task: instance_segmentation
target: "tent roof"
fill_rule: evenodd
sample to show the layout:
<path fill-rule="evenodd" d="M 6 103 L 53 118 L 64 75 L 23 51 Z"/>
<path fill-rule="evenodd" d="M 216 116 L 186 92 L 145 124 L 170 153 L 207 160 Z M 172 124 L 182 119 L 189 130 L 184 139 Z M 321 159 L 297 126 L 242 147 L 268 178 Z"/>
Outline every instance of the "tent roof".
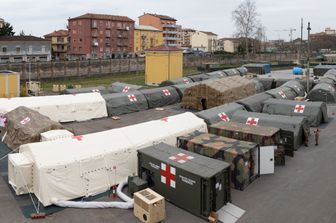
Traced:
<path fill-rule="evenodd" d="M 246 109 L 247 111 L 254 112 L 262 112 L 263 105 L 264 101 L 269 100 L 267 99 L 274 98 L 270 95 L 265 93 L 259 93 L 245 98 L 243 99 L 238 100 L 237 103 L 243 105 Z"/>

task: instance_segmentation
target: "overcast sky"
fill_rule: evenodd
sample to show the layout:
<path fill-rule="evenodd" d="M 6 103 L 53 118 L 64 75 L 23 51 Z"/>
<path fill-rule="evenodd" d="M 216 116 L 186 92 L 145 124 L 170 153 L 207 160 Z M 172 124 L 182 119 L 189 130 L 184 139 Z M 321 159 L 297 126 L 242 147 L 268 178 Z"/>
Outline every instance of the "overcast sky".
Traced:
<path fill-rule="evenodd" d="M 207 31 L 211 31 L 216 33 L 221 37 L 231 37 L 234 32 L 234 26 L 232 20 L 231 12 L 237 7 L 241 0 L 1 0 L 0 9 L 0 16 L 13 25 L 17 34 L 22 30 L 27 34 L 42 36 L 57 29 L 65 28 L 68 17 L 75 17 L 88 12 L 109 14 L 124 15 L 130 17 L 138 23 L 138 16 L 145 12 L 149 12 L 169 15 L 177 19 L 179 24 L 184 27 Z M 318 32 L 323 31 L 325 27 L 329 27 L 336 28 L 336 14 L 335 16 L 336 0 L 256 0 L 258 10 L 262 24 L 267 28 L 267 39 L 289 38 L 289 32 L 281 31 L 277 32 L 274 30 L 287 30 L 292 27 L 297 29 L 293 36 L 295 38 L 300 36 L 300 18 L 303 17 L 305 30 L 309 19 L 312 25 L 312 32 Z"/>

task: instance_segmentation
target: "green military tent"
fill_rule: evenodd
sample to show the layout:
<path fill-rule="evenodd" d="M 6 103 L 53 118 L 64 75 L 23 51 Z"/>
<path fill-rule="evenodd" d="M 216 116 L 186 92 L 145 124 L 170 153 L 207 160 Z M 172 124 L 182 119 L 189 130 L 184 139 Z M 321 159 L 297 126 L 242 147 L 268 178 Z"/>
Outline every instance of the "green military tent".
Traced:
<path fill-rule="evenodd" d="M 315 127 L 319 126 L 321 122 L 328 122 L 327 105 L 323 102 L 312 102 L 300 101 L 284 100 L 274 99 L 270 99 L 264 102 L 263 113 L 282 115 L 295 116 L 302 116 L 306 117 L 310 125 Z"/>
<path fill-rule="evenodd" d="M 218 78 L 227 77 L 228 75 L 223 71 L 215 71 L 213 72 L 207 73 L 208 76 L 215 78 L 217 77 Z"/>
<path fill-rule="evenodd" d="M 280 87 L 266 91 L 265 93 L 270 95 L 275 98 L 280 99 L 289 100 L 293 100 L 298 96 L 296 92 L 291 88 L 286 86 L 282 86 Z"/>
<path fill-rule="evenodd" d="M 275 79 L 270 77 L 268 77 L 258 76 L 257 79 L 259 81 L 262 83 L 265 91 L 270 90 L 274 88 L 275 88 Z"/>
<path fill-rule="evenodd" d="M 252 80 L 255 84 L 256 92 L 259 93 L 264 92 L 264 87 L 262 83 L 258 80 L 256 79 L 252 79 Z"/>
<path fill-rule="evenodd" d="M 178 93 L 176 89 L 170 86 L 165 86 L 167 87 L 154 88 L 150 89 L 140 90 L 141 93 L 146 97 L 148 104 L 149 109 L 154 108 L 161 107 L 177 103 L 181 101 L 180 95 Z"/>
<path fill-rule="evenodd" d="M 319 66 L 315 66 L 313 70 L 314 74 L 314 76 L 322 76 L 327 72 L 332 69 L 336 69 L 336 65 L 317 65 Z"/>
<path fill-rule="evenodd" d="M 259 113 L 243 111 L 236 111 L 232 116 L 231 120 L 237 122 L 253 125 L 267 126 L 279 128 L 281 129 L 281 134 L 282 142 L 286 148 L 286 154 L 290 155 L 294 155 L 294 150 L 298 149 L 302 145 L 306 138 L 309 132 L 309 125 L 308 121 L 306 117 L 291 116 L 277 115 L 272 115 L 264 113 Z"/>
<path fill-rule="evenodd" d="M 277 78 L 276 80 L 275 78 L 275 83 L 276 87 L 275 85 L 276 88 L 282 86 L 287 86 L 283 84 L 285 84 L 290 81 L 295 81 L 299 82 L 301 86 L 299 87 L 303 86 L 304 90 L 307 91 L 307 81 L 304 79 L 297 79 L 281 78 Z M 311 78 L 309 81 L 309 89 L 312 89 L 313 85 L 314 87 L 314 82 Z M 296 82 L 292 82 L 290 83 L 294 83 Z"/>
<path fill-rule="evenodd" d="M 65 89 L 64 91 L 61 92 L 64 94 L 73 94 L 90 93 L 95 92 L 103 94 L 107 94 L 108 93 L 107 89 L 103 86 L 98 86 L 94 87 L 80 88 Z"/>
<path fill-rule="evenodd" d="M 181 77 L 183 78 L 179 78 L 174 80 L 169 80 L 163 81 L 160 85 L 160 87 L 167 86 L 176 85 L 185 84 L 189 84 L 194 82 L 188 77 Z"/>
<path fill-rule="evenodd" d="M 290 88 L 298 95 L 296 96 L 304 97 L 305 95 L 305 88 L 300 81 L 296 80 L 292 80 L 288 81 L 281 86 L 281 87 L 285 87 L 285 86 Z"/>
<path fill-rule="evenodd" d="M 115 116 L 146 110 L 148 109 L 148 103 L 144 95 L 138 91 L 130 91 L 132 92 L 124 93 L 115 93 L 102 95 L 106 102 L 107 109 L 109 117 L 110 116 Z"/>
<path fill-rule="evenodd" d="M 200 83 L 198 82 L 192 82 L 194 83 L 186 84 L 172 85 L 171 87 L 175 88 L 180 96 L 180 98 L 182 98 L 185 90 L 188 88 L 196 85 Z"/>
<path fill-rule="evenodd" d="M 239 110 L 245 110 L 245 108 L 241 105 L 234 102 L 232 103 L 228 103 L 221 106 L 216 107 L 209 109 L 196 113 L 197 116 L 202 119 L 209 125 L 223 121 L 230 121 L 230 117 L 231 117 L 233 113 Z"/>
<path fill-rule="evenodd" d="M 240 73 L 238 69 L 234 68 L 233 69 L 229 69 L 223 70 L 227 75 L 228 76 L 240 76 Z"/>
<path fill-rule="evenodd" d="M 144 89 L 144 86 L 135 85 L 119 82 L 114 82 L 108 87 L 108 91 L 111 93 L 127 93 L 132 91 Z"/>
<path fill-rule="evenodd" d="M 248 73 L 248 69 L 245 67 L 240 67 L 236 69 L 240 72 L 241 77 L 242 76 L 243 76 L 247 74 Z"/>
<path fill-rule="evenodd" d="M 188 76 L 193 82 L 198 82 L 211 79 L 216 78 L 218 77 L 212 77 L 208 75 L 203 73 L 204 74 L 199 74 Z"/>
<path fill-rule="evenodd" d="M 320 83 L 316 85 L 315 86 L 309 93 L 307 98 L 312 101 L 322 101 L 328 103 L 336 103 L 336 93 L 334 85 L 327 83 Z"/>
<path fill-rule="evenodd" d="M 264 100 L 265 101 L 274 97 L 272 97 L 272 96 L 263 92 L 264 93 L 261 93 L 247 97 L 243 99 L 238 100 L 237 103 L 243 105 L 247 111 L 252 112 L 262 112 Z"/>

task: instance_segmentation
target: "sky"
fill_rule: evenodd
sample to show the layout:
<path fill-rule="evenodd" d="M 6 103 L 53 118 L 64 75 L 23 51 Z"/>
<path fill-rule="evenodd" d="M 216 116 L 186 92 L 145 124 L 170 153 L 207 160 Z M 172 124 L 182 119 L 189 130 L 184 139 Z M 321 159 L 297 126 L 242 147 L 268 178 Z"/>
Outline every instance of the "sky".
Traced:
<path fill-rule="evenodd" d="M 232 37 L 235 29 L 232 19 L 232 12 L 239 4 L 243 0 L 1 0 L 0 9 L 0 17 L 11 23 L 17 35 L 22 30 L 27 34 L 31 34 L 37 36 L 42 36 L 55 30 L 65 28 L 69 17 L 75 17 L 87 13 L 98 13 L 129 16 L 138 24 L 138 16 L 146 12 L 169 15 L 178 20 L 178 24 L 186 28 L 192 28 L 198 30 L 215 32 L 220 37 Z M 307 21 L 311 21 L 312 33 L 324 31 L 324 27 L 329 27 L 336 28 L 336 17 L 334 11 L 336 7 L 336 0 L 256 0 L 257 8 L 259 15 L 259 19 L 266 28 L 267 39 L 289 39 L 289 31 L 283 31 L 292 28 L 298 30 L 292 34 L 294 39 L 300 37 L 300 19 L 304 18 L 304 36 L 306 36 Z"/>

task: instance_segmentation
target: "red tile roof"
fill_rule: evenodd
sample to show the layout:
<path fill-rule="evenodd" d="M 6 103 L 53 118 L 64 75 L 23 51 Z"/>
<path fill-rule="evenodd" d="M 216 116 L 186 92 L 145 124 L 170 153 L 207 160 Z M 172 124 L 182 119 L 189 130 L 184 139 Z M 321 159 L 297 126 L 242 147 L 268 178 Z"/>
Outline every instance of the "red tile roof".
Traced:
<path fill-rule="evenodd" d="M 50 42 L 51 41 L 38 37 L 32 36 L 28 35 L 30 36 L 0 36 L 0 41 L 46 41 Z"/>
<path fill-rule="evenodd" d="M 86 19 L 90 19 L 107 20 L 119 21 L 126 22 L 133 22 L 135 21 L 126 16 L 119 16 L 115 15 L 99 14 L 87 13 L 85 14 L 77 17 L 71 18 L 69 18 L 69 20 Z"/>
<path fill-rule="evenodd" d="M 156 14 L 152 13 L 145 13 L 144 15 L 148 14 L 146 15 L 153 15 L 151 16 L 157 17 L 163 20 L 177 21 L 175 18 L 165 15 Z"/>
<path fill-rule="evenodd" d="M 52 37 L 65 37 L 69 35 L 69 34 L 68 30 L 55 30 L 54 32 L 44 35 L 45 38 Z"/>
<path fill-rule="evenodd" d="M 161 45 L 147 49 L 146 51 L 184 51 L 181 48 L 173 46 L 169 46 L 165 44 L 163 44 Z"/>

